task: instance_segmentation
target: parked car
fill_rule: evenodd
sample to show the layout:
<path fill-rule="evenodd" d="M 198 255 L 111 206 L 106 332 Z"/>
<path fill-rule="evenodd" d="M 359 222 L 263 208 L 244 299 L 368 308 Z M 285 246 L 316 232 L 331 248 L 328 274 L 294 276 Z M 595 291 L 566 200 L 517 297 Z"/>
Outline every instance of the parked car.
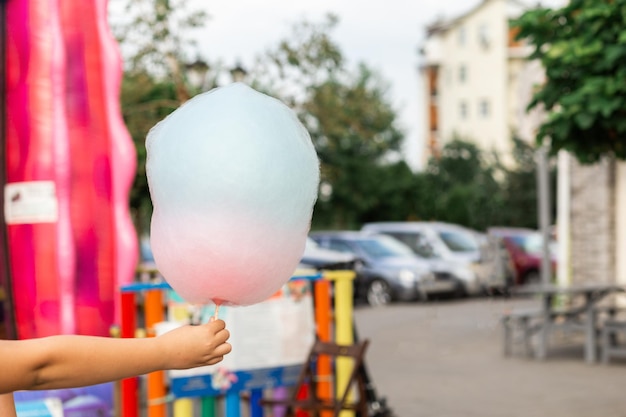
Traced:
<path fill-rule="evenodd" d="M 320 270 L 324 269 L 328 270 L 339 269 L 353 269 L 354 267 L 355 256 L 349 253 L 341 252 L 321 247 L 314 240 L 309 237 L 307 237 L 304 253 L 300 261 L 299 268 L 307 269 L 307 268 Z"/>
<path fill-rule="evenodd" d="M 541 279 L 540 271 L 543 253 L 543 238 L 541 233 L 535 230 L 526 228 L 504 227 L 492 227 L 487 230 L 488 235 L 500 238 L 504 243 L 511 257 L 515 270 L 515 284 L 520 285 L 532 283 L 539 283 Z M 552 276 L 556 273 L 557 260 L 556 255 L 556 241 L 551 241 L 548 246 L 550 252 L 551 260 Z"/>
<path fill-rule="evenodd" d="M 436 276 L 428 262 L 415 256 L 409 247 L 389 236 L 353 231 L 335 231 L 333 232 L 316 232 L 310 233 L 310 237 L 322 247 L 350 254 L 356 258 L 355 265 L 357 276 L 355 283 L 355 290 L 357 297 L 365 299 L 370 305 L 384 305 L 396 300 L 413 301 L 430 294 L 454 292 L 456 283 L 445 276 Z"/>
<path fill-rule="evenodd" d="M 506 287 L 505 277 L 499 277 L 500 281 L 496 283 L 488 271 L 491 266 L 485 265 L 485 263 L 494 261 L 484 256 L 477 232 L 459 225 L 441 222 L 378 222 L 365 224 L 361 230 L 389 235 L 408 245 L 417 255 L 431 259 L 438 259 L 441 265 L 446 265 L 455 272 L 456 277 L 463 283 L 465 293 L 469 295 L 481 294 L 488 287 Z"/>
<path fill-rule="evenodd" d="M 473 263 L 473 267 L 477 274 L 481 279 L 481 283 L 488 293 L 492 294 L 497 293 L 509 295 L 512 288 L 515 284 L 516 271 L 511 257 L 503 239 L 499 236 L 489 235 L 485 233 L 476 233 L 477 239 L 481 252 L 481 262 Z"/>

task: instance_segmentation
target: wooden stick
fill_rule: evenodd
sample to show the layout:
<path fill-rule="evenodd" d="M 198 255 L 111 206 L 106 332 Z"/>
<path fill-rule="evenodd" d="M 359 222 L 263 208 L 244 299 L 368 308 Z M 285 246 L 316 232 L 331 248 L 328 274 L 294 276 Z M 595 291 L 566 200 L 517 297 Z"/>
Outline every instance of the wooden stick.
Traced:
<path fill-rule="evenodd" d="M 213 316 L 213 320 L 217 320 L 218 318 L 219 309 L 220 305 L 219 303 L 216 303 L 215 311 Z"/>

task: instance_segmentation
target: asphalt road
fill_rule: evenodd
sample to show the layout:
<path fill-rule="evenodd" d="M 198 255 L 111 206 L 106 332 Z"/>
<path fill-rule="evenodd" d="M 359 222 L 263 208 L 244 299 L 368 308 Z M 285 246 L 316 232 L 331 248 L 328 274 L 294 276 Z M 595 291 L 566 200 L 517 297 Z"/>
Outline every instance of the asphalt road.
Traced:
<path fill-rule="evenodd" d="M 505 358 L 502 354 L 501 329 L 498 321 L 501 313 L 512 306 L 534 304 L 533 300 L 522 299 L 481 298 L 461 300 L 445 300 L 426 303 L 398 304 L 382 308 L 356 307 L 355 320 L 360 338 L 369 338 L 371 342 L 366 358 L 366 363 L 379 395 L 386 397 L 397 417 L 626 417 L 626 361 L 614 360 L 610 365 L 586 364 L 583 359 L 582 341 L 576 335 L 563 335 L 554 342 L 545 362 L 519 356 Z"/>

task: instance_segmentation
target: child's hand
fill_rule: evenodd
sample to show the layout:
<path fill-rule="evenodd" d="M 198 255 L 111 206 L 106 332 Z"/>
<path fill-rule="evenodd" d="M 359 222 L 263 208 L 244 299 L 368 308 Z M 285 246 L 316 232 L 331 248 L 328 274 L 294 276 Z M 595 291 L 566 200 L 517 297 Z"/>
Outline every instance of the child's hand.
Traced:
<path fill-rule="evenodd" d="M 215 364 L 223 360 L 223 356 L 227 354 L 231 351 L 231 346 L 227 341 L 230 335 L 223 320 L 215 320 L 206 324 L 195 326 L 188 325 L 173 330 L 162 335 L 157 338 L 160 343 L 159 347 L 165 357 L 166 365 L 165 369 L 185 369 L 202 366 Z"/>

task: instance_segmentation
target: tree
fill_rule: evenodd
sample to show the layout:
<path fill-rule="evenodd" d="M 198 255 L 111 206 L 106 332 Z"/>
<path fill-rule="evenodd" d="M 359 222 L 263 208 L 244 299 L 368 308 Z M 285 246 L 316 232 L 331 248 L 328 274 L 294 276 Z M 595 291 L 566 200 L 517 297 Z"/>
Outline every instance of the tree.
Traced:
<path fill-rule="evenodd" d="M 306 113 L 304 121 L 311 135 L 322 164 L 322 178 L 333 186 L 333 193 L 330 200 L 336 214 L 337 226 L 344 228 L 358 226 L 362 221 L 362 216 L 373 209 L 385 196 L 380 194 L 386 185 L 381 181 L 385 176 L 380 173 L 389 166 L 385 158 L 390 152 L 398 151 L 403 135 L 394 127 L 395 114 L 383 97 L 383 93 L 367 67 L 361 66 L 360 71 L 352 82 L 343 83 L 332 79 L 311 89 L 312 95 L 304 105 Z"/>
<path fill-rule="evenodd" d="M 193 37 L 193 31 L 203 26 L 207 19 L 206 13 L 201 10 L 193 10 L 188 7 L 188 0 L 134 0 L 126 3 L 123 11 L 111 17 L 112 28 L 120 44 L 125 64 L 121 93 L 122 114 L 137 151 L 137 170 L 130 196 L 130 204 L 136 226 L 139 233 L 147 233 L 152 207 L 145 170 L 146 157 L 145 140 L 150 129 L 195 93 L 186 78 L 184 71 L 194 57 L 199 57 Z M 207 85 L 214 83 L 220 68 L 219 64 L 208 67 Z"/>
<path fill-rule="evenodd" d="M 376 194 L 377 198 L 371 206 L 363 212 L 360 218 L 361 223 L 379 221 L 404 221 L 417 220 L 418 218 L 420 196 L 420 188 L 416 181 L 416 176 L 406 162 L 401 160 L 397 162 L 375 167 L 368 178 L 374 181 L 371 185 L 371 188 L 376 190 Z"/>
<path fill-rule="evenodd" d="M 381 209 L 387 203 L 389 196 L 387 185 L 382 182 L 383 177 L 393 181 L 385 170 L 406 173 L 400 165 L 394 165 L 391 161 L 397 161 L 403 135 L 396 125 L 396 114 L 387 97 L 388 87 L 379 75 L 362 63 L 354 70 L 348 69 L 340 49 L 329 34 L 339 21 L 334 15 L 328 15 L 323 22 L 316 24 L 305 21 L 295 25 L 292 34 L 258 60 L 254 76 L 256 86 L 283 100 L 294 109 L 309 132 L 321 162 L 322 181 L 333 191 L 318 203 L 314 212 L 314 227 L 354 228 Z M 409 182 L 400 182 L 409 188 Z"/>
<path fill-rule="evenodd" d="M 332 77 L 338 77 L 344 70 L 345 61 L 342 53 L 337 43 L 332 39 L 331 34 L 339 22 L 338 17 L 332 14 L 327 14 L 321 22 L 316 23 L 305 20 L 293 24 L 289 35 L 279 41 L 277 46 L 268 50 L 263 54 L 257 57 L 251 72 L 251 77 L 256 88 L 267 92 L 279 98 L 297 110 L 301 110 L 302 101 L 306 100 L 309 94 L 309 89 L 321 84 Z"/>
<path fill-rule="evenodd" d="M 496 167 L 503 173 L 503 197 L 505 208 L 504 216 L 505 220 L 503 224 L 536 229 L 539 227 L 538 222 L 537 158 L 536 147 L 518 138 L 513 137 L 513 158 L 515 163 L 512 167 L 500 164 Z M 556 169 L 553 165 L 550 170 L 550 200 L 552 204 L 551 219 L 556 218 L 556 203 Z"/>
<path fill-rule="evenodd" d="M 145 140 L 150 129 L 180 105 L 174 84 L 165 80 L 159 81 L 148 74 L 141 72 L 137 73 L 126 73 L 123 80 L 121 97 L 122 109 L 122 114 L 137 151 L 137 168 L 134 181 L 130 193 L 130 205 L 136 227 L 139 233 L 148 233 L 149 221 L 152 211 L 152 204 L 147 182 L 146 171 L 146 156 Z"/>
<path fill-rule="evenodd" d="M 529 59 L 539 59 L 546 71 L 546 81 L 535 94 L 529 108 L 542 106 L 549 112 L 549 116 L 538 132 L 537 140 L 540 144 L 548 138 L 553 153 L 561 149 L 571 151 L 583 163 L 595 162 L 605 155 L 626 159 L 626 56 L 626 0 L 571 0 L 567 6 L 556 10 L 541 8 L 526 12 L 514 23 L 519 29 L 518 39 L 526 39 L 534 48 Z"/>
<path fill-rule="evenodd" d="M 482 152 L 474 143 L 456 138 L 445 145 L 439 158 L 431 159 L 425 172 L 421 174 L 420 185 L 419 216 L 426 220 L 436 220 L 452 222 L 476 229 L 483 230 L 495 224 L 502 224 L 504 211 L 504 204 L 501 186 L 495 178 L 495 168 L 486 162 Z"/>
<path fill-rule="evenodd" d="M 203 28 L 208 18 L 207 13 L 201 9 L 189 10 L 189 0 L 132 0 L 125 5 L 124 13 L 112 19 L 114 33 L 120 44 L 124 58 L 126 72 L 130 74 L 145 73 L 163 79 L 170 79 L 175 84 L 178 101 L 182 102 L 188 99 L 190 95 L 186 88 L 183 71 L 185 63 L 191 62 L 191 55 L 198 55 L 197 46 L 197 41 L 193 36 L 195 29 Z"/>

